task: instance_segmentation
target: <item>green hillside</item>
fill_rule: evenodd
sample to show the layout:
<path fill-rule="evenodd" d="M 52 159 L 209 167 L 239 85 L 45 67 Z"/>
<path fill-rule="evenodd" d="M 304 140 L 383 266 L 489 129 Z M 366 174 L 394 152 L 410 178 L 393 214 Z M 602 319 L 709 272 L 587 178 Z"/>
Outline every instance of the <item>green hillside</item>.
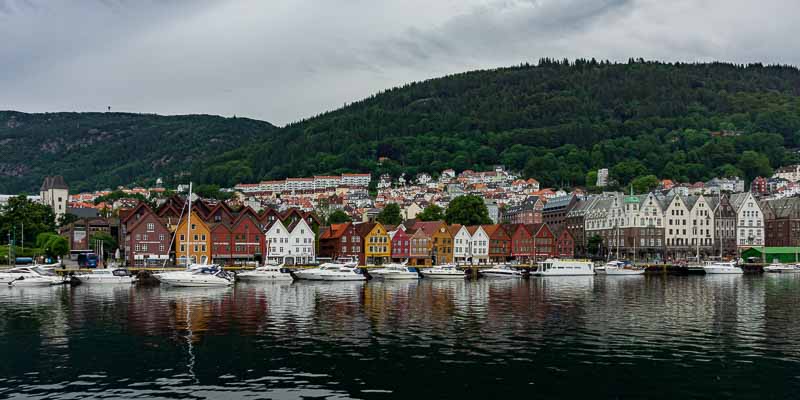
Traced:
<path fill-rule="evenodd" d="M 250 180 L 349 171 L 367 171 L 375 173 L 436 172 L 449 167 L 457 170 L 485 168 L 500 163 L 534 177 L 548 185 L 584 185 L 588 171 L 607 166 L 623 185 L 635 176 L 649 174 L 686 181 L 704 180 L 716 175 L 742 174 L 747 177 L 770 173 L 771 168 L 796 160 L 791 148 L 800 146 L 800 72 L 795 67 L 721 64 L 673 64 L 639 61 L 619 64 L 581 60 L 574 62 L 542 60 L 539 64 L 464 73 L 395 88 L 331 112 L 290 125 L 263 139 L 213 159 L 213 168 L 195 171 L 195 177 L 225 185 L 235 183 L 234 177 L 250 176 Z M 378 157 L 389 157 L 392 161 L 378 165 Z M 726 137 L 713 136 L 711 132 L 725 131 Z"/>
<path fill-rule="evenodd" d="M 274 130 L 271 124 L 255 120 L 202 115 L 166 116 L 119 113 L 60 113 L 30 114 L 0 110 L 0 193 L 37 192 L 44 175 L 63 174 L 72 191 L 113 187 L 135 183 L 152 183 L 160 176 L 167 182 L 175 182 L 190 171 L 193 164 L 202 165 L 212 156 L 238 147 Z"/>
<path fill-rule="evenodd" d="M 279 129 L 263 121 L 198 115 L 166 117 L 154 115 L 107 113 L 74 113 L 28 114 L 0 111 L 0 192 L 33 191 L 47 174 L 62 173 L 74 190 L 103 188 L 132 183 L 148 183 L 161 176 L 168 183 L 187 181 L 190 170 L 193 182 L 225 184 L 325 173 L 362 172 L 398 174 L 486 168 L 499 163 L 553 186 L 583 185 L 594 178 L 589 172 L 606 166 L 622 185 L 643 174 L 685 181 L 705 180 L 717 175 L 741 175 L 748 178 L 771 173 L 772 168 L 799 160 L 794 150 L 800 146 L 800 72 L 796 67 L 722 64 L 673 64 L 639 61 L 620 64 L 580 60 L 573 62 L 542 60 L 539 64 L 464 73 L 394 88 L 347 106 Z"/>

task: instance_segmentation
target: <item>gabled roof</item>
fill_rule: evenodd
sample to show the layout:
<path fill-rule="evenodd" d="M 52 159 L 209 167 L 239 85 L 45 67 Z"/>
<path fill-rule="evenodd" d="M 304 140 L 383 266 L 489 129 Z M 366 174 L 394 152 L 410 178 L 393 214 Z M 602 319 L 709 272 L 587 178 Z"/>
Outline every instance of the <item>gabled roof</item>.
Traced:
<path fill-rule="evenodd" d="M 462 229 L 463 225 L 459 224 L 452 224 L 447 227 L 452 237 L 458 234 L 461 229 Z"/>
<path fill-rule="evenodd" d="M 141 210 L 143 210 L 148 213 L 155 215 L 152 209 L 144 202 L 140 201 L 137 206 L 130 210 L 127 210 L 125 216 L 121 218 L 121 223 L 124 224 Z"/>
<path fill-rule="evenodd" d="M 414 228 L 421 229 L 427 234 L 431 236 L 439 232 L 440 228 L 447 225 L 442 221 L 426 221 L 424 222 L 417 222 L 414 226 Z M 448 234 L 450 232 L 445 229 L 445 230 Z"/>
<path fill-rule="evenodd" d="M 214 215 L 220 212 L 226 214 L 231 220 L 234 218 L 231 210 L 228 205 L 224 202 L 219 202 L 209 211 L 208 216 L 209 218 Z"/>
<path fill-rule="evenodd" d="M 342 237 L 347 230 L 352 224 L 351 222 L 347 222 L 343 223 L 337 224 L 332 224 L 329 229 L 325 230 L 320 237 L 320 239 L 338 239 Z"/>
<path fill-rule="evenodd" d="M 67 190 L 69 189 L 64 180 L 63 176 L 59 175 L 51 176 L 45 177 L 40 191 L 45 191 L 51 189 L 60 189 Z"/>
<path fill-rule="evenodd" d="M 506 236 L 509 236 L 507 232 L 503 229 L 501 225 L 497 224 L 494 224 L 490 225 L 480 225 L 490 238 L 491 237 L 493 236 L 497 233 L 501 233 Z"/>

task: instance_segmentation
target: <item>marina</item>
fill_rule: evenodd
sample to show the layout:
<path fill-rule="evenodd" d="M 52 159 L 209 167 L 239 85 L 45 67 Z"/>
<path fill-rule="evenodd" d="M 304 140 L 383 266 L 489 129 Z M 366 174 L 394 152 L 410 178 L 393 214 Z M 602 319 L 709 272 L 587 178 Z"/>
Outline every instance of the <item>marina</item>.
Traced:
<path fill-rule="evenodd" d="M 1 366 L 0 397 L 33 398 L 64 398 L 90 392 L 121 399 L 197 397 L 256 398 L 483 398 L 494 395 L 529 395 L 534 391 L 537 397 L 654 398 L 792 398 L 800 386 L 793 373 L 800 365 L 800 354 L 793 338 L 800 334 L 795 294 L 800 288 L 800 275 L 790 274 L 692 276 L 648 275 L 640 279 L 581 276 L 524 279 L 430 280 L 319 282 L 312 281 L 241 283 L 231 286 L 204 288 L 177 288 L 166 285 L 94 285 L 0 288 L 0 343 L 5 361 Z M 391 378 L 410 370 L 417 371 L 413 386 Z M 658 380 L 641 379 L 641 371 L 658 371 Z"/>

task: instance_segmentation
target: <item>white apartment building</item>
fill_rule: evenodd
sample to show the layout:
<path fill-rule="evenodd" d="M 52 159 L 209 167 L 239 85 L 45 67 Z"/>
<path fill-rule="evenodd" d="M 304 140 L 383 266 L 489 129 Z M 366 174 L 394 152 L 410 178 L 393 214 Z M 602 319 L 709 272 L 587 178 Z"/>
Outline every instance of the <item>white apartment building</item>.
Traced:
<path fill-rule="evenodd" d="M 469 260 L 471 253 L 471 248 L 472 236 L 469 232 L 466 226 L 459 225 L 456 232 L 451 232 L 453 235 L 453 261 L 460 264 L 465 263 Z"/>
<path fill-rule="evenodd" d="M 730 198 L 730 201 L 737 213 L 737 225 L 736 242 L 738 247 L 764 246 L 765 242 L 765 225 L 763 213 L 758 203 L 751 192 L 733 194 Z"/>
<path fill-rule="evenodd" d="M 466 228 L 471 235 L 470 246 L 470 252 L 466 261 L 474 265 L 479 264 L 487 264 L 489 261 L 489 236 L 481 226 L 471 226 Z"/>
<path fill-rule="evenodd" d="M 342 174 L 341 179 L 341 184 L 347 186 L 360 186 L 365 187 L 369 186 L 371 179 L 371 174 Z"/>

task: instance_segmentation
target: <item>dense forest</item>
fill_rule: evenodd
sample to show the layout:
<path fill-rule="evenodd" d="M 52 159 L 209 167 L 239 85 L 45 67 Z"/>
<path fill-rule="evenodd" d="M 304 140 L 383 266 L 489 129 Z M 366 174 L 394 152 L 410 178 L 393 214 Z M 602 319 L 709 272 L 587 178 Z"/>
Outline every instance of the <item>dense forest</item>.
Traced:
<path fill-rule="evenodd" d="M 786 66 L 660 63 L 634 59 L 625 64 L 591 60 L 563 61 L 544 59 L 535 65 L 468 72 L 394 88 L 344 107 L 278 129 L 260 121 L 204 116 L 165 117 L 125 114 L 38 114 L 0 113 L 0 145 L 5 156 L 0 162 L 0 190 L 11 191 L 35 187 L 45 173 L 61 172 L 75 188 L 99 188 L 163 177 L 168 183 L 178 180 L 190 168 L 194 182 L 226 186 L 241 182 L 325 173 L 364 172 L 393 174 L 488 168 L 498 163 L 552 186 L 578 186 L 592 183 L 595 169 L 606 167 L 621 185 L 646 174 L 692 182 L 718 176 L 739 175 L 748 178 L 771 173 L 773 168 L 799 160 L 794 150 L 800 146 L 800 69 Z"/>
<path fill-rule="evenodd" d="M 30 114 L 0 110 L 0 193 L 37 192 L 45 175 L 62 174 L 73 192 L 88 189 L 100 189 L 132 184 L 152 184 L 160 176 L 168 184 L 185 180 L 193 165 L 204 165 L 211 156 L 236 148 L 243 143 L 250 143 L 261 135 L 267 135 L 276 128 L 268 123 L 249 119 L 199 115 L 171 116 L 119 113 L 58 113 Z M 239 177 L 229 176 L 233 181 Z"/>
<path fill-rule="evenodd" d="M 719 175 L 741 175 L 748 178 L 770 173 L 772 168 L 797 160 L 793 150 L 800 145 L 800 73 L 795 67 L 722 64 L 673 64 L 632 60 L 627 63 L 598 62 L 593 60 L 559 61 L 544 59 L 537 65 L 469 72 L 412 84 L 389 90 L 335 111 L 289 125 L 268 138 L 230 152 L 214 159 L 215 167 L 195 174 L 220 185 L 233 183 L 232 176 L 250 175 L 252 180 L 357 170 L 392 174 L 440 171 L 449 167 L 457 170 L 486 168 L 498 163 L 533 177 L 550 186 L 585 185 L 588 172 L 606 166 L 621 185 L 642 174 L 693 182 Z M 391 160 L 378 164 L 379 157 L 387 157 Z"/>

